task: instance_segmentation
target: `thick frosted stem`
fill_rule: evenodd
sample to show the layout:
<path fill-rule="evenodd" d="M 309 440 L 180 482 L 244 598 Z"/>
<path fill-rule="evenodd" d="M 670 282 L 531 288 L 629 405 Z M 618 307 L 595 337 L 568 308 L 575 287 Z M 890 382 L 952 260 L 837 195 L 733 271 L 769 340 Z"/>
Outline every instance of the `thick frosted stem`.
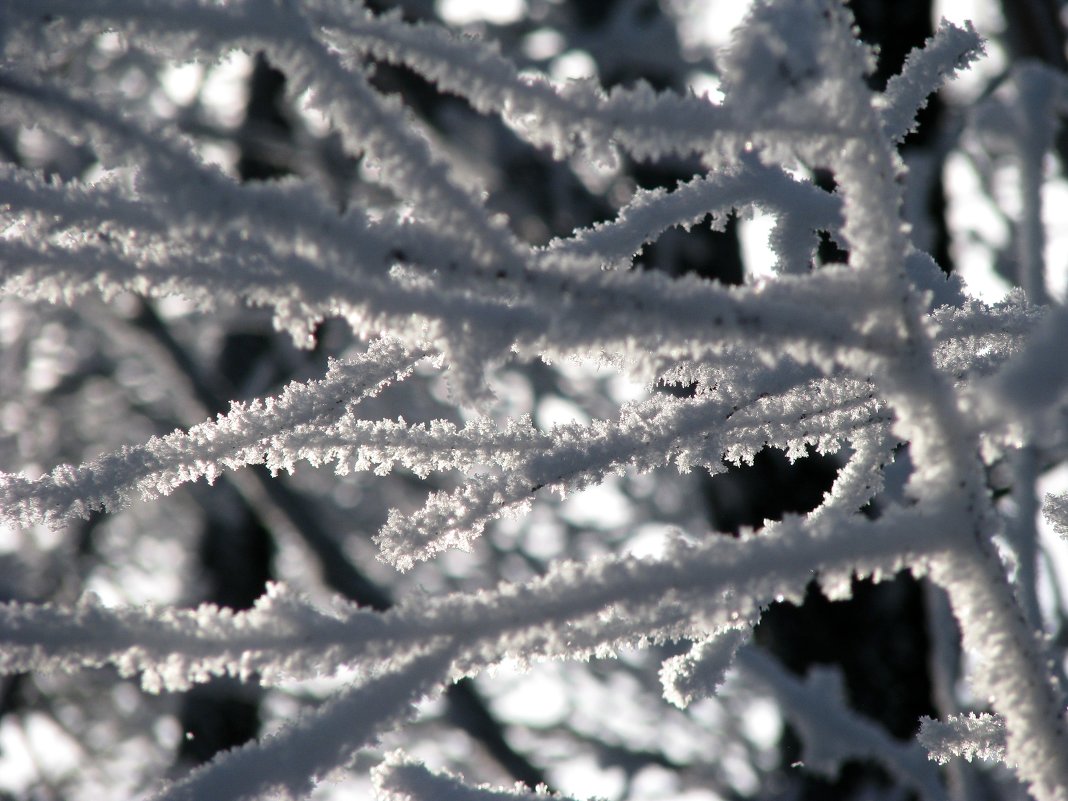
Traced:
<path fill-rule="evenodd" d="M 936 563 L 931 576 L 946 588 L 962 630 L 964 647 L 976 656 L 976 688 L 985 694 L 993 709 L 1005 718 L 1007 731 L 1006 758 L 1039 801 L 1061 801 L 1068 798 L 1068 735 L 1065 725 L 1062 689 L 1049 679 L 1047 668 L 1049 658 L 1028 625 L 991 546 L 970 548 L 962 542 L 962 546 Z"/>
<path fill-rule="evenodd" d="M 879 382 L 898 417 L 896 432 L 909 442 L 917 469 L 909 480 L 909 492 L 920 500 L 959 512 L 956 544 L 931 576 L 946 589 L 964 636 L 965 646 L 975 652 L 980 683 L 1006 721 L 1008 733 L 1008 760 L 1039 801 L 1068 800 L 1068 745 L 1060 690 L 1049 676 L 1047 658 L 1014 595 L 992 543 L 996 519 L 978 460 L 979 442 L 962 417 L 952 385 L 935 367 L 932 340 L 922 323 L 922 309 L 903 269 L 909 246 L 901 218 L 902 192 L 898 179 L 902 168 L 890 143 L 881 133 L 867 93 L 858 83 L 853 92 L 843 91 L 844 114 L 853 119 L 861 135 L 848 137 L 838 153 L 837 178 L 845 199 L 845 235 L 851 250 L 851 262 L 871 276 L 873 291 L 882 293 L 891 315 L 874 323 L 897 329 L 902 346 L 884 361 Z"/>

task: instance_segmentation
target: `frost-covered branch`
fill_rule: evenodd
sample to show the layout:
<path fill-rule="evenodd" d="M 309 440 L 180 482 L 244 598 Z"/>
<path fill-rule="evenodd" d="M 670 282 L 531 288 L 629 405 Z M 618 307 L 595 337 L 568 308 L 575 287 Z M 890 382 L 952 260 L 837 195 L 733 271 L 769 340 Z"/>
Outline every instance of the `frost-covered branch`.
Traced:
<path fill-rule="evenodd" d="M 991 714 L 952 716 L 944 721 L 937 721 L 927 718 L 922 721 L 918 737 L 919 742 L 928 750 L 931 759 L 943 765 L 954 757 L 963 757 L 970 762 L 975 758 L 992 761 L 1003 761 L 1005 757 L 1005 725 L 1003 720 Z"/>
<path fill-rule="evenodd" d="M 543 799 L 565 801 L 575 801 L 569 797 L 545 792 L 542 787 L 534 791 L 521 786 L 509 790 L 488 785 L 473 785 L 466 783 L 461 776 L 427 770 L 425 766 L 407 757 L 402 752 L 396 751 L 387 756 L 372 774 L 375 785 L 375 798 L 379 801 L 470 801 L 536 801 Z"/>
<path fill-rule="evenodd" d="M 344 362 L 333 363 L 322 381 L 289 385 L 280 397 L 245 404 L 232 402 L 230 412 L 185 431 L 151 439 L 143 445 L 116 452 L 81 467 L 62 466 L 36 481 L 21 475 L 0 475 L 0 502 L 4 519 L 16 525 L 30 525 L 38 522 L 55 525 L 106 507 L 113 512 L 136 497 L 147 499 L 170 494 L 177 486 L 204 477 L 211 483 L 221 470 L 262 463 L 274 470 L 291 469 L 294 459 L 291 441 L 331 426 L 361 401 L 408 374 L 424 353 L 410 353 L 392 341 L 373 342 L 365 354 Z"/>
<path fill-rule="evenodd" d="M 972 299 L 911 241 L 902 215 L 906 170 L 897 151 L 932 92 L 983 52 L 977 30 L 944 22 L 879 94 L 866 83 L 876 56 L 858 39 L 849 8 L 830 0 L 758 1 L 717 61 L 723 102 L 635 83 L 606 89 L 595 79 L 561 83 L 522 67 L 498 46 L 442 26 L 340 0 L 264 4 L 250 0 L 11 0 L 4 9 L 0 150 L 15 140 L 15 164 L 0 167 L 0 313 L 45 301 L 81 308 L 84 296 L 182 297 L 201 314 L 261 306 L 298 345 L 350 353 L 353 340 L 373 340 L 362 355 L 332 361 L 326 374 L 169 434 L 124 447 L 85 435 L 116 396 L 62 384 L 62 369 L 98 345 L 13 316 L 0 322 L 18 388 L 0 388 L 0 500 L 4 533 L 48 524 L 60 539 L 77 518 L 144 500 L 181 507 L 177 487 L 254 465 L 292 472 L 301 461 L 335 471 L 303 472 L 322 555 L 370 564 L 376 544 L 399 602 L 376 610 L 325 600 L 295 546 L 261 560 L 297 584 L 272 584 L 251 610 L 200 606 L 103 604 L 70 580 L 54 596 L 0 603 L 0 670 L 7 673 L 111 666 L 153 691 L 183 689 L 225 675 L 275 686 L 322 677 L 353 683 L 299 723 L 178 780 L 160 799 L 301 797 L 452 681 L 507 664 L 619 655 L 628 647 L 693 640 L 694 650 L 663 663 L 665 694 L 681 706 L 712 693 L 733 659 L 770 690 L 805 739 L 810 768 L 833 773 L 844 759 L 870 756 L 923 798 L 944 797 L 935 767 L 848 709 L 825 673 L 800 682 L 754 651 L 735 652 L 772 603 L 799 603 L 813 581 L 830 600 L 848 599 L 858 578 L 881 579 L 907 569 L 944 587 L 975 665 L 973 694 L 988 700 L 997 717 L 928 722 L 920 738 L 934 756 L 996 754 L 1041 801 L 1068 800 L 1066 704 L 1031 587 L 1018 594 L 997 545 L 1007 521 L 990 485 L 999 460 L 1022 443 L 1029 449 L 1012 489 L 1029 512 L 1046 434 L 1063 439 L 1065 313 L 1046 310 L 1042 170 L 1065 94 L 1061 75 L 1025 69 L 975 119 L 988 144 L 1013 152 L 1025 181 L 1017 241 L 1025 292 L 994 306 Z M 169 109 L 156 89 L 173 64 L 195 58 L 210 71 L 235 51 L 259 52 L 285 76 L 274 107 L 280 132 L 301 115 L 321 126 L 365 192 L 354 201 L 316 173 L 243 183 L 206 160 L 195 106 Z M 664 467 L 720 473 L 773 447 L 794 461 L 814 451 L 843 459 L 822 500 L 735 539 L 703 532 L 693 511 L 640 488 Z M 707 220 L 721 233 L 734 212 L 769 212 L 776 274 L 730 287 L 693 275 L 637 269 L 636 254 Z M 655 559 L 625 555 L 640 526 L 618 540 L 568 524 L 538 529 L 555 510 L 543 497 L 596 487 L 624 474 L 644 523 L 667 513 L 686 524 Z M 592 170 L 606 183 L 598 210 L 544 212 L 570 188 L 550 176 L 537 198 L 503 199 L 485 190 L 511 178 L 515 152 L 540 148 L 586 185 Z M 373 772 L 381 799 L 526 797 L 473 785 L 394 756 Z M 109 365 L 83 368 L 151 418 L 169 399 L 135 374 L 147 355 L 130 346 Z M 77 181 L 43 176 L 17 149 L 37 131 L 83 149 L 93 168 Z M 592 358 L 639 386 L 629 397 L 568 380 L 545 363 Z M 527 64 L 563 7 L 549 3 L 533 28 L 499 29 Z M 125 532 L 127 549 L 172 525 L 107 526 L 70 547 L 79 554 Z M 687 172 L 637 190 L 632 164 L 683 158 Z M 528 375 L 529 399 L 494 402 L 488 380 Z M 223 358 L 227 337 L 216 329 L 185 332 L 204 358 Z M 583 407 L 577 423 L 545 424 L 546 403 L 560 399 Z M 42 399 L 70 407 L 69 420 L 25 426 Z M 420 95 L 461 98 L 438 116 L 416 108 Z M 1050 495 L 1045 512 L 1057 529 L 1068 528 L 1063 494 Z M 405 381 L 422 358 L 433 356 L 443 375 Z M 821 263 L 820 236 L 839 246 L 847 263 Z M 474 566 L 442 552 L 468 548 L 487 531 Z M 827 170 L 836 188 L 826 192 L 807 176 Z M 535 508 L 514 530 L 494 520 Z M 285 380 L 274 374 L 241 397 L 252 397 Z M 618 26 L 639 25 L 637 8 L 619 11 Z M 390 93 L 391 81 L 420 87 L 411 97 Z M 895 483 L 886 468 L 896 460 L 911 472 Z M 321 323 L 343 320 L 333 345 Z M 1034 584 L 1028 564 L 1014 581 Z"/>
<path fill-rule="evenodd" d="M 430 472 L 494 467 L 498 473 L 474 476 L 456 492 L 435 494 L 417 516 L 395 514 L 379 537 L 386 556 L 397 565 L 409 567 L 417 554 L 425 558 L 444 548 L 468 542 L 499 515 L 523 511 L 538 491 L 582 489 L 630 466 L 643 471 L 674 462 L 683 472 L 697 465 L 717 472 L 722 457 L 742 463 L 768 445 L 800 457 L 808 445 L 829 453 L 858 438 L 877 437 L 890 419 L 870 384 L 828 379 L 794 382 L 806 373 L 784 374 L 781 393 L 756 373 L 743 380 L 758 389 L 748 389 L 724 372 L 716 376 L 723 388 L 685 400 L 662 395 L 624 410 L 619 420 L 538 432 L 519 419 L 502 430 L 486 420 L 476 420 L 461 429 L 442 420 L 429 425 L 356 419 L 350 411 L 365 393 L 358 387 L 369 386 L 373 395 L 395 374 L 402 375 L 418 358 L 393 345 L 379 344 L 352 363 L 335 365 L 322 381 L 292 386 L 280 398 L 235 405 L 226 416 L 103 457 L 83 466 L 61 466 L 35 481 L 14 474 L 0 477 L 5 519 L 24 526 L 38 521 L 54 525 L 100 508 L 118 508 L 133 498 L 166 495 L 182 484 L 255 463 L 292 471 L 299 460 L 316 465 L 333 462 L 338 473 L 373 469 L 382 475 L 398 465 L 425 477 Z M 862 506 L 879 488 L 879 469 L 889 458 L 891 445 L 885 442 L 871 457 L 860 492 L 869 496 L 835 501 L 848 513 Z M 939 344 L 943 369 L 953 366 L 952 357 L 965 346 L 958 337 Z M 976 331 L 965 342 L 987 348 L 987 360 L 997 363 L 998 343 Z M 998 319 L 999 335 L 1010 346 L 1017 341 L 1007 332 L 1007 320 Z"/>
<path fill-rule="evenodd" d="M 392 752 L 373 772 L 375 798 L 382 801 L 534 801 L 545 799 L 564 801 L 573 801 L 571 797 L 539 791 L 533 792 L 521 786 L 511 790 L 484 785 L 475 786 L 464 782 L 462 777 L 428 770 L 425 766 L 408 758 L 401 752 Z"/>
<path fill-rule="evenodd" d="M 680 637 L 705 638 L 721 628 L 736 628 L 739 618 L 749 619 L 774 600 L 800 598 L 814 574 L 834 588 L 854 575 L 888 577 L 907 564 L 916 569 L 946 545 L 940 535 L 949 520 L 902 510 L 873 522 L 861 518 L 829 527 L 792 518 L 769 526 L 763 535 L 736 541 L 718 538 L 698 546 L 677 543 L 663 559 L 652 561 L 626 557 L 582 564 L 558 563 L 547 575 L 528 584 L 504 585 L 493 591 L 405 602 L 382 614 L 343 607 L 322 612 L 278 588 L 265 596 L 254 610 L 238 615 L 206 606 L 194 611 L 109 610 L 90 601 L 77 608 L 13 604 L 4 606 L 0 642 L 7 672 L 38 668 L 63 669 L 114 664 L 126 673 L 141 672 L 148 687 L 158 689 L 225 673 L 237 676 L 259 674 L 269 682 L 356 666 L 369 670 L 403 661 L 432 644 L 447 643 L 456 672 L 469 676 L 504 659 L 583 658 L 632 644 Z"/>
<path fill-rule="evenodd" d="M 439 690 L 447 676 L 447 659 L 439 652 L 430 652 L 386 674 L 348 688 L 317 711 L 283 730 L 256 743 L 224 753 L 207 765 L 195 770 L 154 797 L 158 801 L 191 801 L 214 798 L 304 797 L 330 773 L 353 761 L 360 749 L 375 745 L 382 734 L 412 716 L 415 704 Z"/>

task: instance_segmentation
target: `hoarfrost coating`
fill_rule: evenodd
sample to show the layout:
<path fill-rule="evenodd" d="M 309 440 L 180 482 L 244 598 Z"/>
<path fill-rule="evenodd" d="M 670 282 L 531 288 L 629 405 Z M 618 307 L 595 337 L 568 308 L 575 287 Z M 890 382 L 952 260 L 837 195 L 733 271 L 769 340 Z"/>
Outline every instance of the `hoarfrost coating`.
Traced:
<path fill-rule="evenodd" d="M 1063 611 L 1038 602 L 1037 480 L 1064 457 L 1064 312 L 1046 290 L 1042 182 L 1068 83 L 1052 68 L 1022 65 L 954 131 L 1007 160 L 1024 187 L 1014 230 L 1020 289 L 996 305 L 975 300 L 911 239 L 906 192 L 914 177 L 899 152 L 933 93 L 984 52 L 975 28 L 943 21 L 879 92 L 870 87 L 877 54 L 859 39 L 851 10 L 831 0 L 758 1 L 715 61 L 723 102 L 637 82 L 605 88 L 594 78 L 556 84 L 540 70 L 521 26 L 570 12 L 532 1 L 529 21 L 501 24 L 498 43 L 405 14 L 327 0 L 294 3 L 11 0 L 0 15 L 6 52 L 0 90 L 6 164 L 0 170 L 0 333 L 14 381 L 4 387 L 0 521 L 13 540 L 0 609 L 0 670 L 12 677 L 50 671 L 56 718 L 75 733 L 93 705 L 75 700 L 79 670 L 107 667 L 156 694 L 238 679 L 275 699 L 272 732 L 189 771 L 142 777 L 129 793 L 164 798 L 306 798 L 318 785 L 361 774 L 381 799 L 526 797 L 525 789 L 500 789 L 500 769 L 532 785 L 544 774 L 504 736 L 505 725 L 469 681 L 510 666 L 620 658 L 621 673 L 680 708 L 656 707 L 684 731 L 702 728 L 700 705 L 721 693 L 720 721 L 744 715 L 732 694 L 767 693 L 802 740 L 805 769 L 834 778 L 847 760 L 866 759 L 922 799 L 963 798 L 982 781 L 987 798 L 1020 784 L 1038 801 L 1068 800 L 1068 753 L 1063 676 Z M 850 707 L 838 672 L 826 667 L 797 679 L 760 645 L 760 620 L 774 604 L 800 604 L 814 587 L 834 601 L 905 571 L 928 582 L 936 714 L 905 744 Z M 677 487 L 664 468 L 725 474 L 771 447 L 794 459 L 837 453 L 836 477 L 818 503 L 730 539 L 701 529 L 700 515 L 641 486 Z M 223 591 L 203 604 L 190 586 L 165 598 L 129 597 L 140 562 L 176 552 L 175 574 L 195 550 L 176 524 L 194 506 L 206 522 L 200 560 L 235 564 L 220 523 L 244 515 L 269 539 L 276 579 L 255 585 L 258 601 L 226 595 L 243 571 L 214 567 Z M 773 276 L 736 285 L 640 266 L 691 226 L 731 232 L 739 214 L 772 214 Z M 165 68 L 194 59 L 208 70 L 237 53 L 256 53 L 253 88 L 283 81 L 238 128 L 223 126 L 193 101 L 177 105 L 158 85 Z M 420 760 L 419 732 L 452 717 L 492 756 L 497 774 L 472 759 L 470 778 Z M 581 533 L 555 498 L 629 482 L 624 533 Z M 208 367 L 256 317 L 242 308 L 262 308 L 302 352 L 263 336 L 275 354 L 235 365 L 241 382 Z M 543 161 L 560 214 L 531 203 L 506 165 L 527 150 Z M 573 422 L 541 425 L 538 406 L 498 391 L 520 375 L 530 393 L 564 395 L 586 406 Z M 679 780 L 727 795 L 744 782 L 708 754 L 686 768 L 662 755 Z M 628 554 L 627 538 L 659 521 L 671 530 L 653 558 Z M 651 164 L 692 170 L 666 186 L 640 188 L 626 176 Z M 960 652 L 934 598 L 947 601 L 971 665 L 964 692 L 954 691 Z M 125 724 L 175 718 L 166 696 L 138 701 Z M 605 758 L 625 746 L 574 724 L 566 734 Z M 72 574 L 63 569 L 111 539 L 124 555 Z M 7 131 L 82 166 L 68 169 L 7 144 Z M 584 219 L 563 198 L 576 188 L 607 201 Z M 622 403 L 605 386 L 604 371 L 645 390 Z M 1063 492 L 1041 507 L 1055 529 L 1066 529 Z M 975 755 L 1003 765 L 996 777 L 976 779 Z M 74 796 L 92 791 L 92 778 L 56 778 Z M 634 9 L 619 12 L 614 35 L 643 22 Z M 210 500 L 199 479 L 225 486 L 228 500 Z M 106 766 L 97 735 L 78 747 Z M 56 397 L 55 420 L 43 423 L 41 397 Z M 109 408 L 117 392 L 130 399 L 128 416 Z M 741 729 L 724 722 L 718 748 Z"/>

